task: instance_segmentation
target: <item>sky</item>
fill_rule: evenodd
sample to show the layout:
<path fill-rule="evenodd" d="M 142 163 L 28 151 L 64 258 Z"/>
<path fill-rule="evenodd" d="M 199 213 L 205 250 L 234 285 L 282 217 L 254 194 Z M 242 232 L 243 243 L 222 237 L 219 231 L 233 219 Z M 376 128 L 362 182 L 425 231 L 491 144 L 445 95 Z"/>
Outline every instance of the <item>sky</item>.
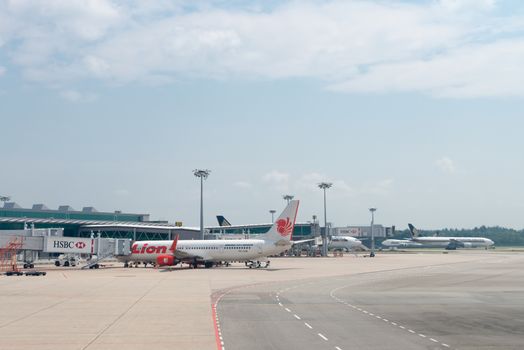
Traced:
<path fill-rule="evenodd" d="M 216 225 L 215 215 L 223 215 L 234 224 L 270 222 L 270 209 L 281 211 L 286 204 L 281 195 L 290 194 L 301 200 L 298 221 L 310 221 L 315 214 L 323 221 L 323 196 L 317 184 L 325 180 L 334 184 L 327 192 L 327 220 L 337 226 L 370 224 L 369 207 L 377 207 L 376 222 L 403 230 L 409 221 L 422 228 L 469 228 L 482 225 L 524 228 L 524 152 L 524 83 L 524 2 L 507 0 L 333 1 L 216 1 L 0 0 L 0 191 L 25 208 L 42 202 L 52 209 L 67 203 L 77 209 L 92 205 L 100 211 L 150 213 L 152 219 L 180 221 L 189 226 L 199 226 L 199 183 L 191 171 L 198 168 L 212 170 L 204 185 L 205 225 Z"/>

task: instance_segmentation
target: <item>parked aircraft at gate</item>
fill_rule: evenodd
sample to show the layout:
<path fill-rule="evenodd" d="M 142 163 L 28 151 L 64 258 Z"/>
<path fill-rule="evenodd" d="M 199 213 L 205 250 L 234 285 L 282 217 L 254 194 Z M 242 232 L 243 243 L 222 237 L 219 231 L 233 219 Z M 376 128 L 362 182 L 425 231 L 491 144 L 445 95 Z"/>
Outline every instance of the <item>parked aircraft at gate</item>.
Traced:
<path fill-rule="evenodd" d="M 266 262 L 264 267 L 269 266 L 268 256 L 277 255 L 289 249 L 294 244 L 304 242 L 291 240 L 300 201 L 294 200 L 289 203 L 267 233 L 259 235 L 257 239 L 226 240 L 182 240 L 156 241 L 143 241 L 135 242 L 132 247 L 132 255 L 120 258 L 127 267 L 130 262 L 140 262 L 156 264 L 158 266 L 174 266 L 182 262 L 188 263 L 196 267 L 201 263 L 207 268 L 221 262 L 227 262 L 240 261 L 245 262 L 247 267 L 262 267 L 262 262 Z"/>

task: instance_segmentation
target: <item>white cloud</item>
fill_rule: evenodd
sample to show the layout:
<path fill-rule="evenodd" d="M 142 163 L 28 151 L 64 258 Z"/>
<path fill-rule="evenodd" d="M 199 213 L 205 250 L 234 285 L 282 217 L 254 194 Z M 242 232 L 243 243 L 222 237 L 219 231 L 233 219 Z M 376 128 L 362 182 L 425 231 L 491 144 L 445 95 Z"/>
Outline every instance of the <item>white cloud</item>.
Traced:
<path fill-rule="evenodd" d="M 238 181 L 234 183 L 234 186 L 243 189 L 249 189 L 253 187 L 251 183 L 246 181 Z"/>
<path fill-rule="evenodd" d="M 27 79 L 56 84 L 85 79 L 99 79 L 110 82 L 168 83 L 182 77 L 197 77 L 218 79 L 284 79 L 296 77 L 320 79 L 331 89 L 352 93 L 374 93 L 416 91 L 440 97 L 524 96 L 524 90 L 519 78 L 524 75 L 524 37 L 522 33 L 523 18 L 517 15 L 497 16 L 495 0 L 446 0 L 410 3 L 398 0 L 387 2 L 365 1 L 294 1 L 274 6 L 253 5 L 235 8 L 225 8 L 222 2 L 193 3 L 180 2 L 121 2 L 106 0 L 75 1 L 59 0 L 47 1 L 17 0 L 0 4 L 0 40 L 13 63 L 19 67 Z M 192 11 L 183 11 L 186 4 L 191 4 Z"/>
<path fill-rule="evenodd" d="M 435 161 L 435 164 L 442 172 L 450 174 L 454 173 L 456 170 L 455 164 L 454 164 L 453 160 L 448 157 L 445 156 Z"/>
<path fill-rule="evenodd" d="M 273 170 L 263 176 L 263 180 L 267 182 L 271 182 L 279 184 L 286 183 L 289 181 L 289 174 L 275 170 Z"/>
<path fill-rule="evenodd" d="M 371 186 L 372 187 L 366 188 L 362 192 L 366 193 L 384 196 L 389 194 L 391 191 L 394 183 L 394 179 L 385 179 L 380 181 L 379 181 Z"/>
<path fill-rule="evenodd" d="M 129 190 L 125 189 L 118 189 L 114 191 L 114 193 L 115 195 L 125 197 L 130 195 L 130 194 Z"/>
<path fill-rule="evenodd" d="M 78 91 L 74 90 L 65 90 L 61 92 L 60 91 L 60 96 L 64 99 L 70 102 L 76 103 L 85 102 L 92 102 L 96 100 L 97 96 L 91 93 L 82 93 Z"/>

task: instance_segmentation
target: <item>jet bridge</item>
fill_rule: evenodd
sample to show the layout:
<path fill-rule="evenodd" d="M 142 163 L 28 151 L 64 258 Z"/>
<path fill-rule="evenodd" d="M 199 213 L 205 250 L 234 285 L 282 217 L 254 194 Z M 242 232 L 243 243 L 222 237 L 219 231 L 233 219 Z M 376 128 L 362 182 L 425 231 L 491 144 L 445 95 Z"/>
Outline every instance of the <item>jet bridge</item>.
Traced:
<path fill-rule="evenodd" d="M 63 229 L 36 229 L 32 228 L 23 230 L 0 230 L 0 247 L 4 247 L 15 240 L 22 242 L 20 251 L 32 253 L 32 260 L 34 260 L 34 251 L 38 256 L 40 253 L 77 254 L 83 254 L 90 255 L 95 258 L 90 260 L 86 267 L 92 267 L 102 260 L 117 256 L 123 256 L 131 254 L 131 239 L 126 239 L 104 238 L 99 237 L 85 238 L 63 236 Z"/>

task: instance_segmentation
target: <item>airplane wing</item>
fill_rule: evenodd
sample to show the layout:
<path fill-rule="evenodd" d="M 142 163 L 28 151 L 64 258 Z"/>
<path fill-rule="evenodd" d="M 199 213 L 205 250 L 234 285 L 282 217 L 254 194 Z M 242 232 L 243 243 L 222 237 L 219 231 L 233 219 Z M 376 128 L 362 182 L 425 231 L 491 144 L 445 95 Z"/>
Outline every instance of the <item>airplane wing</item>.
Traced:
<path fill-rule="evenodd" d="M 292 245 L 300 244 L 302 243 L 311 242 L 316 240 L 314 237 L 313 239 L 309 239 L 303 240 L 292 241 Z"/>

